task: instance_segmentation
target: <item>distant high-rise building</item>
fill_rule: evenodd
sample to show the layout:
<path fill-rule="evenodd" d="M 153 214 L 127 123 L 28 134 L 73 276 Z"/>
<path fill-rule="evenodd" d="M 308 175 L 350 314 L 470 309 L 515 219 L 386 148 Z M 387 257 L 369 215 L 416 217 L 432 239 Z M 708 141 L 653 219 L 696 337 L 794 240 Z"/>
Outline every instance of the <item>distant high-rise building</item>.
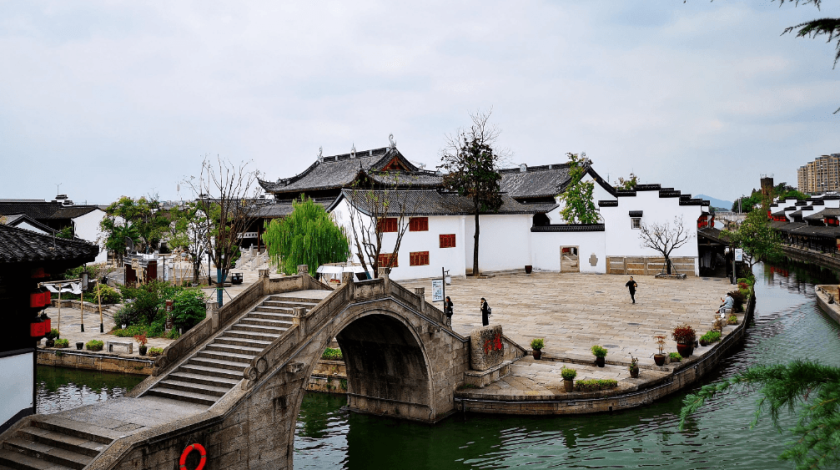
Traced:
<path fill-rule="evenodd" d="M 823 155 L 808 163 L 800 167 L 797 172 L 797 186 L 799 191 L 805 193 L 820 193 L 828 191 L 836 191 L 840 190 L 840 152 L 828 155 Z"/>

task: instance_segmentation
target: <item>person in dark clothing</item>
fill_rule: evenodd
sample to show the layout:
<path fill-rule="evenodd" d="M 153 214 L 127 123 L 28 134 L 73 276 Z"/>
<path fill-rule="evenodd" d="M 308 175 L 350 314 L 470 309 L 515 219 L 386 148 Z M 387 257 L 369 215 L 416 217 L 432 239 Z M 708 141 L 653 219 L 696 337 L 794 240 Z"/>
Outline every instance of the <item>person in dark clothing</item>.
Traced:
<path fill-rule="evenodd" d="M 486 301 L 485 298 L 481 298 L 481 306 L 482 322 L 483 326 L 489 326 L 489 316 L 491 313 L 489 306 Z"/>
<path fill-rule="evenodd" d="M 446 316 L 446 322 L 447 326 L 451 328 L 451 324 L 453 313 L 453 307 L 454 305 L 451 300 L 449 296 L 446 296 L 443 307 L 444 312 Z"/>
<path fill-rule="evenodd" d="M 635 294 L 637 286 L 637 283 L 634 281 L 632 276 L 630 276 L 630 280 L 624 286 L 628 287 L 631 298 L 633 304 L 635 304 Z"/>

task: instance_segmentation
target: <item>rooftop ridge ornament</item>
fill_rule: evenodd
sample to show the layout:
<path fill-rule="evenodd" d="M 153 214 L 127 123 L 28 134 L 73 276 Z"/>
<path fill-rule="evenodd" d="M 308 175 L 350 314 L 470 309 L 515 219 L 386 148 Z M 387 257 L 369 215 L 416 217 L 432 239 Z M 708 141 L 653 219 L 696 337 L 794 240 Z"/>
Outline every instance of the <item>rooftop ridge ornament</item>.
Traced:
<path fill-rule="evenodd" d="M 353 159 L 356 157 L 356 151 L 355 144 L 353 144 L 351 150 L 350 154 L 350 158 Z"/>
<path fill-rule="evenodd" d="M 396 141 L 394 140 L 394 136 L 392 132 L 390 135 L 389 133 L 389 141 L 390 143 L 389 148 L 392 149 L 396 149 Z"/>
<path fill-rule="evenodd" d="M 323 148 L 321 147 L 319 147 L 319 152 L 317 158 L 318 162 L 323 162 Z"/>

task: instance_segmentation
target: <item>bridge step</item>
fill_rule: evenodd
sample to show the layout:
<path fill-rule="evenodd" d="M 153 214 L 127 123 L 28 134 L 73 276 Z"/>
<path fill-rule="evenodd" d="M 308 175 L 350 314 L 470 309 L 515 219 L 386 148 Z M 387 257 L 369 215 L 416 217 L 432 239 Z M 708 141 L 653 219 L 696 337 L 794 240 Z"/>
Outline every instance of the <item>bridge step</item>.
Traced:
<path fill-rule="evenodd" d="M 225 387 L 194 383 L 169 378 L 160 382 L 159 384 L 165 388 L 184 391 L 205 395 L 210 395 L 220 397 L 227 393 L 233 386 L 229 386 Z"/>
<path fill-rule="evenodd" d="M 288 304 L 292 304 L 295 306 L 311 306 L 313 307 L 319 303 L 320 299 L 289 297 L 273 295 L 265 302 L 278 302 Z M 303 305 L 296 305 L 298 304 L 305 304 Z"/>
<path fill-rule="evenodd" d="M 188 363 L 206 367 L 213 367 L 238 371 L 240 376 L 241 376 L 247 366 L 247 364 L 240 362 L 235 362 L 203 357 L 193 357 Z"/>
<path fill-rule="evenodd" d="M 289 315 L 293 315 L 294 311 L 294 307 L 299 307 L 300 305 L 279 306 L 275 306 L 263 304 L 258 306 L 253 309 L 254 312 L 265 313 L 271 313 Z M 304 308 L 305 313 L 310 309 Z"/>
<path fill-rule="evenodd" d="M 208 374 L 199 374 L 187 372 L 177 371 L 168 375 L 168 378 L 184 382 L 208 385 L 220 387 L 226 387 L 229 389 L 238 384 L 241 378 L 237 379 L 212 376 Z"/>
<path fill-rule="evenodd" d="M 278 336 L 288 329 L 284 327 L 279 327 L 255 325 L 245 324 L 241 321 L 236 325 L 237 330 L 256 333 L 260 333 L 269 335 Z"/>
<path fill-rule="evenodd" d="M 33 458 L 38 459 L 44 463 L 49 463 L 62 465 L 66 467 L 80 470 L 89 464 L 93 459 L 92 457 L 63 449 L 44 444 L 15 437 L 4 442 L 4 449 L 12 451 Z"/>
<path fill-rule="evenodd" d="M 271 341 L 263 341 L 252 339 L 232 337 L 220 336 L 216 340 L 212 345 L 235 345 L 249 347 L 262 350 L 267 346 L 271 344 Z"/>
<path fill-rule="evenodd" d="M 283 312 L 269 312 L 253 310 L 244 318 L 258 318 L 272 320 L 287 320 L 291 321 L 292 318 L 294 318 L 293 311 Z"/>
<path fill-rule="evenodd" d="M 214 396 L 196 393 L 156 386 L 147 392 L 146 395 L 158 396 L 171 399 L 210 406 L 216 403 L 218 397 Z"/>
<path fill-rule="evenodd" d="M 5 449 L 0 449 L 0 464 L 8 466 L 13 469 L 20 470 L 72 470 L 76 467 L 68 467 L 63 465 L 59 465 L 36 458 L 28 456 L 18 452 Z"/>
<path fill-rule="evenodd" d="M 239 363 L 241 368 L 243 368 L 249 364 L 256 355 L 254 354 L 246 354 L 227 352 L 201 350 L 196 356 L 197 357 Z"/>
<path fill-rule="evenodd" d="M 213 379 L 217 378 L 241 380 L 243 377 L 244 368 L 241 367 L 237 369 L 226 369 L 215 367 L 198 364 L 192 364 L 188 363 L 181 366 L 176 372 L 181 372 L 205 376 L 209 379 L 212 377 Z"/>
<path fill-rule="evenodd" d="M 240 330 L 239 329 L 235 330 L 231 329 L 224 334 L 229 337 L 258 340 L 261 341 L 265 341 L 269 343 L 273 342 L 280 334 L 271 334 Z"/>
<path fill-rule="evenodd" d="M 112 441 L 121 437 L 123 433 L 109 429 L 90 424 L 69 420 L 55 416 L 45 415 L 47 416 L 39 416 L 38 420 L 33 420 L 31 424 L 37 428 L 55 432 L 87 440 L 104 444 L 110 444 Z"/>
<path fill-rule="evenodd" d="M 281 320 L 277 319 L 273 319 L 255 318 L 246 317 L 238 322 L 238 325 L 257 326 L 262 326 L 275 327 L 287 329 L 292 326 L 292 320 L 290 316 L 288 319 Z"/>
<path fill-rule="evenodd" d="M 251 347 L 240 345 L 235 345 L 219 343 L 211 343 L 206 348 L 207 350 L 225 353 L 235 353 L 246 354 L 250 355 L 255 356 L 261 352 L 265 348 L 261 347 Z"/>
<path fill-rule="evenodd" d="M 105 444 L 52 431 L 31 426 L 28 426 L 18 431 L 18 435 L 21 439 L 28 440 L 75 452 L 86 456 L 95 457 L 107 446 Z"/>

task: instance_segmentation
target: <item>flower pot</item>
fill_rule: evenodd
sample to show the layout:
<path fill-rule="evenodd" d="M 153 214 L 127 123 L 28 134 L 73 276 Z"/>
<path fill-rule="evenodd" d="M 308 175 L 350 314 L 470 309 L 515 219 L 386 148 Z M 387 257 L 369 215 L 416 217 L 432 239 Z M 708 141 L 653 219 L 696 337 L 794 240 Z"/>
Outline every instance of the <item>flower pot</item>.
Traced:
<path fill-rule="evenodd" d="M 525 269 L 526 274 L 531 274 L 532 270 L 532 265 L 527 265 L 526 264 Z"/>
<path fill-rule="evenodd" d="M 47 339 L 46 342 L 46 347 L 50 348 L 54 347 L 55 341 L 54 339 Z"/>
<path fill-rule="evenodd" d="M 137 349 L 139 349 L 139 355 L 141 356 L 145 356 L 147 352 L 147 347 L 145 346 L 141 346 Z"/>
<path fill-rule="evenodd" d="M 657 366 L 662 366 L 666 363 L 665 362 L 667 356 L 664 354 L 655 354 L 654 357 L 655 362 Z"/>
<path fill-rule="evenodd" d="M 704 339 L 700 339 L 699 342 L 700 346 L 708 346 L 709 343 Z"/>
<path fill-rule="evenodd" d="M 569 393 L 573 392 L 574 386 L 574 380 L 569 380 L 563 379 L 564 385 L 564 392 Z"/>
<path fill-rule="evenodd" d="M 640 369 L 637 367 L 638 368 L 630 369 L 630 372 L 631 378 L 637 378 L 639 377 Z"/>
<path fill-rule="evenodd" d="M 605 367 L 605 357 L 596 357 L 595 362 L 598 367 Z"/>
<path fill-rule="evenodd" d="M 84 346 L 84 343 L 82 342 L 76 342 L 76 346 L 77 350 L 82 350 Z"/>
<path fill-rule="evenodd" d="M 540 360 L 541 356 L 541 350 L 537 349 L 533 350 L 533 356 L 535 360 Z"/>
<path fill-rule="evenodd" d="M 682 344 L 678 343 L 677 345 L 677 349 L 679 353 L 682 357 L 687 358 L 691 356 L 693 352 L 693 346 L 689 344 Z"/>

